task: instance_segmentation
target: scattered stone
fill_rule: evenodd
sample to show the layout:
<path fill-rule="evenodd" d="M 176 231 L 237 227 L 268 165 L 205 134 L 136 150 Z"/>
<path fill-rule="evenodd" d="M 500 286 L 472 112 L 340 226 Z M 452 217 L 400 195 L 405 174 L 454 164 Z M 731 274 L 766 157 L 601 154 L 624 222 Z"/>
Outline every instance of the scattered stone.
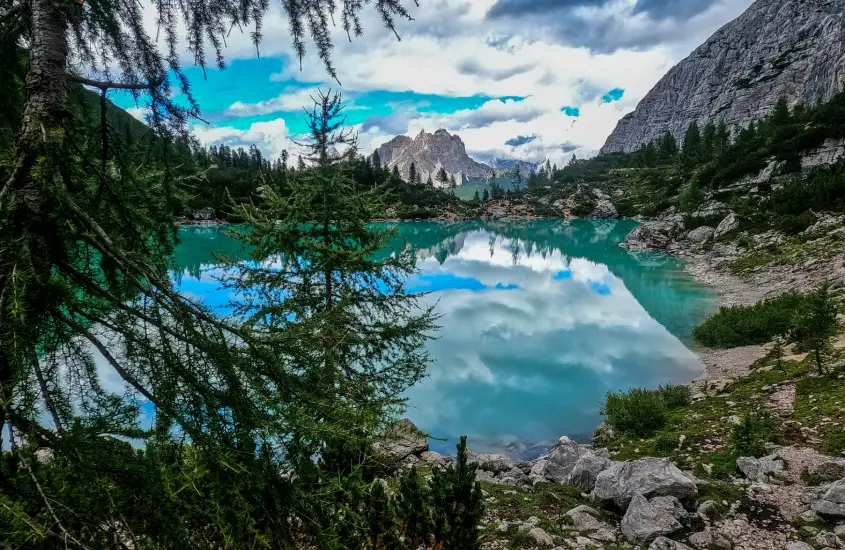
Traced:
<path fill-rule="evenodd" d="M 573 486 L 577 487 L 587 493 L 593 490 L 598 475 L 603 471 L 610 467 L 612 463 L 609 459 L 590 454 L 579 457 L 568 477 L 568 483 Z"/>
<path fill-rule="evenodd" d="M 786 547 L 786 550 L 815 550 L 810 545 L 800 541 L 798 541 L 789 543 Z"/>
<path fill-rule="evenodd" d="M 637 545 L 647 544 L 660 536 L 667 535 L 681 529 L 682 525 L 669 513 L 664 510 L 652 506 L 643 495 L 637 494 L 631 500 L 621 524 L 621 530 L 623 534 L 630 543 Z"/>
<path fill-rule="evenodd" d="M 741 457 L 737 459 L 737 466 L 742 473 L 750 480 L 755 481 L 765 482 L 782 475 L 785 468 L 783 461 L 772 455 L 758 459 L 751 457 Z"/>
<path fill-rule="evenodd" d="M 685 474 L 667 459 L 647 458 L 635 461 L 615 463 L 598 475 L 593 493 L 594 497 L 600 501 L 612 501 L 621 509 L 625 509 L 635 495 L 640 494 L 649 498 L 657 496 L 673 496 L 684 502 L 693 502 L 697 495 L 697 488 L 694 480 Z"/>
<path fill-rule="evenodd" d="M 737 425 L 741 424 L 741 421 L 739 417 L 734 415 L 732 415 L 727 418 L 727 422 L 731 424 Z"/>
<path fill-rule="evenodd" d="M 452 457 L 442 455 L 434 451 L 426 451 L 421 453 L 419 457 L 421 462 L 431 465 L 432 467 L 446 469 L 453 461 Z"/>

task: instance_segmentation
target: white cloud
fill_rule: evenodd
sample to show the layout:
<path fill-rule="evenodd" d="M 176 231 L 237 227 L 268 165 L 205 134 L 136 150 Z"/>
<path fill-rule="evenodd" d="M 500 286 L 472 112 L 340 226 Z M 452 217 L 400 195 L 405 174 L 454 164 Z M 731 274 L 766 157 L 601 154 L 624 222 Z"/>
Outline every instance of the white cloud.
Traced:
<path fill-rule="evenodd" d="M 198 124 L 193 126 L 194 133 L 203 145 L 222 144 L 232 147 L 248 147 L 252 144 L 256 144 L 266 155 L 275 158 L 285 149 L 292 150 L 297 146 L 291 141 L 285 122 L 281 117 L 270 121 L 252 123 L 248 130 L 241 130 L 230 126 L 216 127 L 210 127 Z"/>

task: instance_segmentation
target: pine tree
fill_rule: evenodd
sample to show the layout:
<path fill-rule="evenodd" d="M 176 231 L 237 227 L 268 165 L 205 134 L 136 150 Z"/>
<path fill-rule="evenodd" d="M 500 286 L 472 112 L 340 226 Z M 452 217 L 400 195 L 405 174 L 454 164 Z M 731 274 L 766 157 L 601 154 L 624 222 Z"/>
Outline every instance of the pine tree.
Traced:
<path fill-rule="evenodd" d="M 427 187 L 432 188 L 434 187 L 434 184 L 432 180 L 431 174 L 430 173 L 428 177 L 426 183 Z"/>
<path fill-rule="evenodd" d="M 415 183 L 417 185 L 422 185 L 421 176 L 419 172 L 416 172 L 415 177 L 413 183 Z"/>
<path fill-rule="evenodd" d="M 717 131 L 716 126 L 711 120 L 705 127 L 702 135 L 701 152 L 701 160 L 708 161 L 713 159 L 716 146 L 716 135 Z"/>
<path fill-rule="evenodd" d="M 455 177 L 452 173 L 449 177 L 449 188 L 451 192 L 454 196 L 455 190 L 457 186 L 456 178 Z"/>
<path fill-rule="evenodd" d="M 405 548 L 415 550 L 421 546 L 427 547 L 433 529 L 430 500 L 430 491 L 413 465 L 407 474 L 400 476 L 395 504 L 396 508 L 396 515 L 400 522 L 402 531 L 406 539 Z"/>
<path fill-rule="evenodd" d="M 770 122 L 774 128 L 788 125 L 791 120 L 791 115 L 788 103 L 786 97 L 781 96 L 776 103 L 776 104 L 770 117 Z"/>
<path fill-rule="evenodd" d="M 489 193 L 487 188 L 485 187 L 483 191 L 482 197 L 482 201 L 486 203 L 489 199 L 490 198 Z"/>
<path fill-rule="evenodd" d="M 658 156 L 661 163 L 670 163 L 676 160 L 678 152 L 678 148 L 676 138 L 669 132 L 667 132 L 660 138 L 660 142 L 658 148 Z"/>
<path fill-rule="evenodd" d="M 477 527 L 483 517 L 484 505 L 480 483 L 476 479 L 476 464 L 467 462 L 469 455 L 466 444 L 466 437 L 462 436 L 458 445 L 456 461 L 445 470 L 434 470 L 431 482 L 432 497 L 434 516 L 433 532 L 436 546 L 457 550 L 479 550 L 480 544 Z"/>
<path fill-rule="evenodd" d="M 831 339 L 838 334 L 837 307 L 830 293 L 830 285 L 826 283 L 817 290 L 807 295 L 805 303 L 794 314 L 789 332 L 789 341 L 798 344 L 803 349 L 812 353 L 820 376 L 824 374 L 823 356 L 829 349 Z"/>
<path fill-rule="evenodd" d="M 436 177 L 437 182 L 439 183 L 441 188 L 447 188 L 449 184 L 449 177 L 444 167 L 441 166 L 437 172 Z"/>
<path fill-rule="evenodd" d="M 409 182 L 414 184 L 417 180 L 417 176 L 416 169 L 414 162 L 411 162 L 409 169 Z"/>
<path fill-rule="evenodd" d="M 382 166 L 379 153 L 378 150 L 375 150 L 372 155 L 372 164 L 375 169 L 381 169 Z"/>
<path fill-rule="evenodd" d="M 513 190 L 517 193 L 521 191 L 523 181 L 521 169 L 521 165 L 517 160 L 512 180 Z"/>
<path fill-rule="evenodd" d="M 699 161 L 701 154 L 701 135 L 699 126 L 697 121 L 693 121 L 688 127 L 684 139 L 681 157 L 682 162 L 685 166 L 690 167 L 695 166 Z"/>
<path fill-rule="evenodd" d="M 476 189 L 474 193 L 473 199 L 475 202 L 479 202 L 480 200 L 480 196 L 478 190 Z"/>

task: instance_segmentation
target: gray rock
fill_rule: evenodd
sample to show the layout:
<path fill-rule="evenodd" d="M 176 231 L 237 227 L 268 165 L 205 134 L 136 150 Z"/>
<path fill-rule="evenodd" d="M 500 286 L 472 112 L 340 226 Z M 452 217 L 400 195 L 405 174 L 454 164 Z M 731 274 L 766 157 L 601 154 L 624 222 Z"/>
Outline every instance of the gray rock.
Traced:
<path fill-rule="evenodd" d="M 789 543 L 786 547 L 786 550 L 815 550 L 810 545 L 800 541 L 798 541 Z"/>
<path fill-rule="evenodd" d="M 704 244 L 713 240 L 715 232 L 714 228 L 706 226 L 702 226 L 692 230 L 688 233 L 687 238 L 692 242 L 700 244 Z"/>
<path fill-rule="evenodd" d="M 635 495 L 640 494 L 648 498 L 659 496 L 674 496 L 682 502 L 693 502 L 698 493 L 695 481 L 686 475 L 667 459 L 648 458 L 634 461 L 615 463 L 598 475 L 593 493 L 597 500 L 605 502 L 612 501 L 620 508 L 625 509 Z"/>
<path fill-rule="evenodd" d="M 779 477 L 784 472 L 785 466 L 782 460 L 772 455 L 758 459 L 751 457 L 740 457 L 737 461 L 737 467 L 749 480 L 762 482 L 766 482 L 773 478 Z"/>
<path fill-rule="evenodd" d="M 477 456 L 474 460 L 478 464 L 478 469 L 491 472 L 495 474 L 510 471 L 514 466 L 510 458 L 502 454 L 482 454 Z"/>
<path fill-rule="evenodd" d="M 840 540 L 834 533 L 830 532 L 821 532 L 815 536 L 815 541 L 820 547 L 839 548 L 843 545 Z"/>
<path fill-rule="evenodd" d="M 828 488 L 824 492 L 819 499 L 812 502 L 811 507 L 820 515 L 835 518 L 845 518 L 845 478 L 834 483 Z"/>
<path fill-rule="evenodd" d="M 712 519 L 715 515 L 717 511 L 717 505 L 715 501 L 711 500 L 708 500 L 701 503 L 698 507 L 697 511 L 698 515 L 705 519 Z"/>
<path fill-rule="evenodd" d="M 713 537 L 710 531 L 704 531 L 702 532 L 694 533 L 688 537 L 688 541 L 693 548 L 700 550 L 709 550 L 711 545 L 713 541 Z"/>
<path fill-rule="evenodd" d="M 542 473 L 547 479 L 561 483 L 566 482 L 579 459 L 590 451 L 588 448 L 571 440 L 567 436 L 562 436 L 559 441 L 549 452 L 546 465 Z"/>
<path fill-rule="evenodd" d="M 199 209 L 193 212 L 192 215 L 193 219 L 199 221 L 209 221 L 215 219 L 215 210 L 210 207 L 204 207 L 206 208 Z"/>
<path fill-rule="evenodd" d="M 580 534 L 586 534 L 598 532 L 604 525 L 596 519 L 598 514 L 595 510 L 588 506 L 583 505 L 575 508 L 567 512 L 566 515 L 571 518 L 573 526 Z"/>
<path fill-rule="evenodd" d="M 670 534 L 678 530 L 682 529 L 682 525 L 670 514 L 663 510 L 652 506 L 643 495 L 638 494 L 633 497 L 621 522 L 621 531 L 629 542 L 636 545 L 648 544 L 658 537 Z"/>
<path fill-rule="evenodd" d="M 689 515 L 679 500 L 673 496 L 660 496 L 652 498 L 649 502 L 652 506 L 668 513 L 680 522 L 688 519 Z"/>
<path fill-rule="evenodd" d="M 377 449 L 382 450 L 397 459 L 403 459 L 410 455 L 418 455 L 428 450 L 428 441 L 424 433 L 419 430 L 409 419 L 402 419 L 393 423 L 387 430 L 384 441 L 377 443 Z"/>
<path fill-rule="evenodd" d="M 613 203 L 612 203 L 606 195 L 596 200 L 596 205 L 590 217 L 596 219 L 615 219 L 619 217 L 618 213 Z"/>
<path fill-rule="evenodd" d="M 650 546 L 649 544 L 648 550 L 693 550 L 690 547 L 684 544 L 670 539 L 665 537 L 658 537 Z"/>
<path fill-rule="evenodd" d="M 674 224 L 670 223 L 657 221 L 658 222 L 646 222 L 632 230 L 625 240 L 620 246 L 632 251 L 645 250 L 665 250 L 671 241 L 671 237 L 674 230 Z"/>
<path fill-rule="evenodd" d="M 609 459 L 589 454 L 580 457 L 576 462 L 568 478 L 568 483 L 573 486 L 578 487 L 582 491 L 588 493 L 593 490 L 598 474 L 610 467 L 612 463 Z"/>
<path fill-rule="evenodd" d="M 539 527 L 534 527 L 528 531 L 528 535 L 541 547 L 552 547 L 554 543 L 552 537 L 541 528 Z"/>
<path fill-rule="evenodd" d="M 770 113 L 779 98 L 785 97 L 790 106 L 809 101 L 826 102 L 839 91 L 843 64 L 841 38 L 845 32 L 845 22 L 841 17 L 841 4 L 828 0 L 772 0 L 754 2 L 742 15 L 718 30 L 703 44 L 667 73 L 641 101 L 635 111 L 622 118 L 600 152 L 630 152 L 670 131 L 678 140 L 683 137 L 689 123 L 696 119 L 701 126 L 712 121 L 723 121 L 733 128 L 744 126 L 750 121 L 762 119 Z"/>
<path fill-rule="evenodd" d="M 716 228 L 714 235 L 714 239 L 718 240 L 724 236 L 729 234 L 739 228 L 740 223 L 735 213 L 731 212 L 720 222 Z"/>
<path fill-rule="evenodd" d="M 540 477 L 543 477 L 548 461 L 547 457 L 541 457 L 536 460 L 533 464 L 528 475 Z"/>
<path fill-rule="evenodd" d="M 824 462 L 812 466 L 808 468 L 808 473 L 819 479 L 821 483 L 828 483 L 845 478 L 845 459 L 831 459 Z"/>
<path fill-rule="evenodd" d="M 828 138 L 823 142 L 821 146 L 802 155 L 801 162 L 802 171 L 807 171 L 820 166 L 827 166 L 835 163 L 845 155 L 845 140 Z"/>
<path fill-rule="evenodd" d="M 710 550 L 731 550 L 733 546 L 732 542 L 724 535 L 720 533 L 715 533 L 713 536 L 713 540 L 710 547 Z"/>
<path fill-rule="evenodd" d="M 420 461 L 433 467 L 446 469 L 453 461 L 452 457 L 442 455 L 434 451 L 426 451 L 419 454 Z"/>
<path fill-rule="evenodd" d="M 592 441 L 595 446 L 603 446 L 610 442 L 615 437 L 615 433 L 612 427 L 604 422 L 603 422 L 594 429 L 592 436 Z"/>

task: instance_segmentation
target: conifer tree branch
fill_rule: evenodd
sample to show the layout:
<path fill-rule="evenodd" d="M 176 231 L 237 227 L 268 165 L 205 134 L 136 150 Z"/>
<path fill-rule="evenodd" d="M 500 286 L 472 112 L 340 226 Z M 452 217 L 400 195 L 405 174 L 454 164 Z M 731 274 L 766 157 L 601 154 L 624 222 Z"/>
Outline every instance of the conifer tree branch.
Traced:
<path fill-rule="evenodd" d="M 106 81 L 99 81 L 77 76 L 70 76 L 69 79 L 74 82 L 97 88 L 103 91 L 110 89 L 137 90 L 151 90 L 157 88 L 162 85 L 164 79 L 149 83 L 126 83 Z"/>

